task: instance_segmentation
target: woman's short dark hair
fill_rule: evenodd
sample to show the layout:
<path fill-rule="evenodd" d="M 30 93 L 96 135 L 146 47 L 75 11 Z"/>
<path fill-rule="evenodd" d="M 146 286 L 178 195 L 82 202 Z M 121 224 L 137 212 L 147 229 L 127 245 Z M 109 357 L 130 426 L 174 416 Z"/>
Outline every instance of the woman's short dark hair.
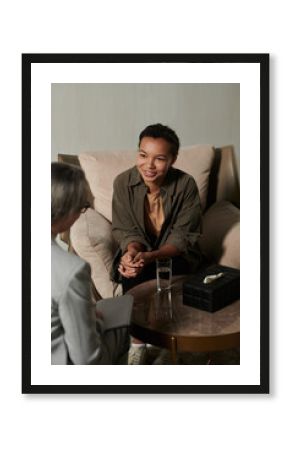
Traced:
<path fill-rule="evenodd" d="M 88 204 L 92 205 L 93 198 L 83 170 L 79 167 L 73 165 L 62 163 L 53 162 L 51 165 L 51 221 L 52 223 L 73 213 L 79 212 L 84 206 Z"/>
<path fill-rule="evenodd" d="M 174 130 L 173 130 L 167 126 L 166 126 L 159 123 L 155 124 L 147 126 L 140 134 L 139 139 L 139 148 L 141 140 L 145 137 L 160 138 L 161 138 L 167 141 L 170 145 L 170 150 L 171 154 L 175 157 L 177 157 L 180 144 L 179 139 Z"/>

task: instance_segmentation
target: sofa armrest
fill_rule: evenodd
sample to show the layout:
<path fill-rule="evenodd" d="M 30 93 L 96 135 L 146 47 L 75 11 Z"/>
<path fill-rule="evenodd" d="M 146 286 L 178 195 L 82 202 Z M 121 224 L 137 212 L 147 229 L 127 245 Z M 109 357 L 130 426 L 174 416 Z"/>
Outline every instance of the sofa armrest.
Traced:
<path fill-rule="evenodd" d="M 116 250 L 113 243 L 114 243 L 111 232 L 111 223 L 102 216 L 96 211 L 92 209 L 88 209 L 85 213 L 80 215 L 79 219 L 75 222 L 70 231 L 70 238 L 71 244 L 75 252 L 83 259 L 89 263 L 91 267 L 92 279 L 97 291 L 102 298 L 117 296 L 122 294 L 122 286 L 110 280 L 110 273 L 114 254 Z"/>
<path fill-rule="evenodd" d="M 240 210 L 231 203 L 227 201 L 221 201 L 216 203 L 206 211 L 203 217 L 203 232 L 199 242 L 202 251 L 209 260 L 219 264 L 235 268 L 240 268 Z"/>

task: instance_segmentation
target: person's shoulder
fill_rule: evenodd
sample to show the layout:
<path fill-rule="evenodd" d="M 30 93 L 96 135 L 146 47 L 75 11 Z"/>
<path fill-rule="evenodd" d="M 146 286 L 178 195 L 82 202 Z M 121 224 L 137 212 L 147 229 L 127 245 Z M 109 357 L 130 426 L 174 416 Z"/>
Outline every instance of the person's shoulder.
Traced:
<path fill-rule="evenodd" d="M 173 167 L 171 168 L 172 174 L 172 178 L 176 180 L 181 184 L 188 185 L 188 184 L 192 185 L 196 185 L 196 182 L 193 176 L 187 173 L 180 169 Z"/>
<path fill-rule="evenodd" d="M 84 261 L 78 256 L 61 248 L 57 243 L 52 241 L 51 250 L 51 295 L 52 303 L 57 303 L 66 301 L 71 298 L 66 295 L 69 286 L 74 285 L 73 291 L 86 289 L 89 284 L 91 276 L 91 270 L 89 264 Z"/>
<path fill-rule="evenodd" d="M 114 181 L 114 185 L 121 186 L 123 185 L 126 187 L 131 180 L 133 176 L 134 178 L 136 174 L 136 166 L 134 166 L 130 168 L 117 175 Z"/>
<path fill-rule="evenodd" d="M 89 265 L 77 255 L 73 253 L 67 251 L 62 248 L 58 245 L 56 241 L 52 240 L 51 247 L 52 270 L 61 271 L 64 277 L 64 278 L 68 275 L 74 272 L 82 270 L 89 270 Z"/>

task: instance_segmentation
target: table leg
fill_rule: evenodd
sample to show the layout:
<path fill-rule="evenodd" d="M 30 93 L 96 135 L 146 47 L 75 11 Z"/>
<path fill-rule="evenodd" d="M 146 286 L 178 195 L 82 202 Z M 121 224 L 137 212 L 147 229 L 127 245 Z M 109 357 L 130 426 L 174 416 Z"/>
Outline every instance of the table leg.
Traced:
<path fill-rule="evenodd" d="M 211 365 L 212 360 L 212 356 L 211 353 L 207 353 L 207 357 L 208 359 L 206 363 L 206 365 Z"/>
<path fill-rule="evenodd" d="M 177 341 L 175 337 L 173 335 L 171 338 L 171 349 L 172 363 L 175 364 L 176 364 L 177 360 Z"/>

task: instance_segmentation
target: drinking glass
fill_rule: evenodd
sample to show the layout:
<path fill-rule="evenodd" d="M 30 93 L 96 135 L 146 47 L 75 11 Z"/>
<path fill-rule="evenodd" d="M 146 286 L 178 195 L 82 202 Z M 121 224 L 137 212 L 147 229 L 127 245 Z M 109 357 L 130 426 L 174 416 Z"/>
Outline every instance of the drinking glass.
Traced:
<path fill-rule="evenodd" d="M 167 290 L 163 290 L 156 293 L 154 297 L 154 302 L 155 320 L 161 322 L 167 322 L 172 320 L 173 318 L 172 296 L 171 290 L 169 289 Z"/>
<path fill-rule="evenodd" d="M 160 291 L 169 290 L 171 287 L 172 275 L 172 259 L 170 258 L 163 258 L 161 259 L 157 259 L 156 262 L 156 268 L 157 288 L 157 292 L 162 292 Z"/>

